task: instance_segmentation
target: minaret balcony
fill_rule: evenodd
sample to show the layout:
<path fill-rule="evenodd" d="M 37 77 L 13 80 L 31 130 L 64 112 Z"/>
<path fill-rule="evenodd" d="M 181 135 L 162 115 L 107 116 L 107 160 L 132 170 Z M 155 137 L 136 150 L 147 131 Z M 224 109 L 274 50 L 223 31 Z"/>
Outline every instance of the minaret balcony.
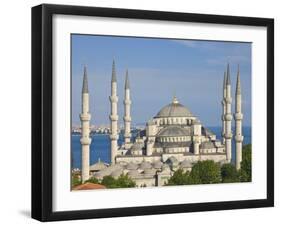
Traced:
<path fill-rule="evenodd" d="M 132 101 L 128 99 L 126 99 L 122 102 L 126 105 L 131 105 Z"/>
<path fill-rule="evenodd" d="M 118 96 L 114 95 L 116 96 L 109 96 L 109 100 L 113 103 L 117 103 L 118 101 Z"/>
<path fill-rule="evenodd" d="M 232 116 L 229 112 L 228 114 L 225 114 L 225 120 L 227 121 L 231 121 L 232 120 Z"/>
<path fill-rule="evenodd" d="M 242 120 L 243 118 L 243 114 L 239 113 L 236 113 L 234 114 L 235 120 L 239 121 L 237 120 Z"/>
<path fill-rule="evenodd" d="M 131 138 L 131 133 L 125 133 L 124 136 L 124 138 Z"/>
<path fill-rule="evenodd" d="M 80 140 L 81 144 L 84 145 L 90 145 L 91 143 L 91 138 L 87 137 L 82 137 Z"/>
<path fill-rule="evenodd" d="M 232 135 L 233 137 L 232 133 L 225 133 L 225 139 L 232 139 Z"/>
<path fill-rule="evenodd" d="M 90 121 L 91 118 L 91 114 L 87 113 L 84 113 L 80 114 L 80 120 L 83 121 Z"/>
<path fill-rule="evenodd" d="M 118 115 L 110 115 L 109 117 L 111 121 L 118 121 L 118 117 L 119 119 Z"/>
<path fill-rule="evenodd" d="M 238 142 L 242 142 L 244 138 L 244 137 L 240 135 L 236 135 L 235 137 L 235 141 Z"/>
<path fill-rule="evenodd" d="M 110 134 L 110 139 L 113 140 L 118 140 L 118 136 L 119 138 L 118 134 Z"/>
<path fill-rule="evenodd" d="M 124 116 L 123 118 L 125 122 L 131 122 L 132 121 L 131 117 L 127 116 Z"/>
<path fill-rule="evenodd" d="M 232 98 L 230 97 L 226 97 L 225 100 L 226 105 L 227 104 L 231 104 L 232 102 Z"/>

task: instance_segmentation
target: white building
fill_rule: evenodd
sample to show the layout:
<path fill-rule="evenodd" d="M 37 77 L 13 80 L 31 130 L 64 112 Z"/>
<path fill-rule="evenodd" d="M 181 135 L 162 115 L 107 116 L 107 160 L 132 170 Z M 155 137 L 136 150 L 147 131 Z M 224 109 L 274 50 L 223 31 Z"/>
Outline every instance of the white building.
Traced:
<path fill-rule="evenodd" d="M 222 105 L 223 112 L 222 119 L 222 129 L 223 141 L 217 139 L 215 134 L 202 125 L 199 119 L 191 113 L 189 109 L 180 103 L 178 99 L 174 96 L 171 102 L 160 110 L 152 119 L 147 122 L 145 130 L 141 131 L 138 137 L 133 142 L 131 135 L 131 99 L 128 70 L 126 73 L 124 105 L 124 135 L 125 139 L 124 144 L 118 147 L 118 117 L 117 106 L 118 102 L 117 87 L 117 79 L 115 67 L 115 63 L 113 62 L 110 99 L 111 107 L 110 119 L 111 129 L 110 137 L 111 141 L 111 165 L 102 168 L 98 171 L 90 174 L 100 180 L 105 176 L 110 175 L 114 177 L 119 177 L 122 173 L 127 174 L 136 182 L 137 186 L 162 186 L 173 174 L 173 172 L 180 168 L 184 170 L 191 170 L 193 164 L 200 160 L 212 160 L 216 162 L 223 163 L 231 162 L 231 144 L 232 138 L 231 123 L 232 119 L 231 106 L 232 101 L 231 96 L 230 72 L 228 64 L 224 78 Z M 239 71 L 238 69 L 236 95 L 235 103 L 236 109 L 235 115 L 236 134 L 235 138 L 236 144 L 236 168 L 239 169 L 242 158 L 242 120 L 243 116 L 241 112 L 241 88 Z M 89 125 L 83 121 L 82 127 Z M 94 163 L 91 169 L 96 168 Z M 83 148 L 88 150 L 83 143 Z M 101 165 L 101 162 L 95 164 Z"/>

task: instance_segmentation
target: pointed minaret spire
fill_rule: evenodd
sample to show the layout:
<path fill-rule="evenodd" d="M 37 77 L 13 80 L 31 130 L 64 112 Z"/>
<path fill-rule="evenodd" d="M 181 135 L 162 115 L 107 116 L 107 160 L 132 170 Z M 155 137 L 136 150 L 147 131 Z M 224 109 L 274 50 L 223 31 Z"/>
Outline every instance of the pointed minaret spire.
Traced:
<path fill-rule="evenodd" d="M 243 140 L 242 129 L 242 122 L 243 118 L 242 109 L 242 98 L 241 91 L 240 72 L 239 66 L 238 64 L 237 79 L 236 87 L 235 104 L 235 112 L 234 116 L 235 120 L 235 135 L 236 155 L 236 168 L 238 171 L 241 167 L 242 155 L 242 144 Z"/>
<path fill-rule="evenodd" d="M 239 94 L 241 95 L 241 89 L 240 74 L 240 68 L 238 64 L 237 80 L 236 87 L 236 95 L 240 95 Z"/>
<path fill-rule="evenodd" d="M 118 149 L 118 106 L 117 85 L 116 73 L 115 66 L 115 62 L 113 59 L 112 70 L 111 89 L 111 95 L 109 98 L 111 105 L 111 113 L 109 117 L 110 121 L 111 129 L 110 137 L 111 141 L 111 164 L 115 164 L 116 157 Z"/>
<path fill-rule="evenodd" d="M 88 81 L 87 74 L 87 70 L 86 66 L 84 66 L 84 70 L 83 83 L 82 93 L 88 93 Z"/>
<path fill-rule="evenodd" d="M 115 60 L 113 60 L 112 67 L 112 76 L 111 80 L 112 84 L 113 82 L 117 82 L 116 75 L 115 62 Z"/>
<path fill-rule="evenodd" d="M 230 75 L 229 62 L 227 65 L 227 72 L 226 85 L 231 85 Z"/>
<path fill-rule="evenodd" d="M 89 108 L 89 100 L 88 83 L 86 65 L 84 68 L 83 84 L 82 91 L 82 111 L 80 115 L 81 126 L 82 130 L 80 142 L 81 144 L 81 164 L 82 168 L 81 171 L 81 176 L 82 182 L 84 182 L 89 179 L 90 174 L 90 168 L 89 170 L 90 162 L 90 146 L 91 142 L 90 133 L 90 122 L 91 116 Z"/>
<path fill-rule="evenodd" d="M 128 89 L 130 89 L 129 78 L 128 74 L 128 70 L 126 70 L 126 75 L 125 86 L 125 90 Z"/>
<path fill-rule="evenodd" d="M 124 124 L 124 132 L 125 144 L 125 148 L 128 149 L 131 147 L 131 112 L 131 107 L 130 90 L 129 79 L 128 70 L 126 70 L 125 88 L 124 106 L 124 118 L 123 116 Z"/>
<path fill-rule="evenodd" d="M 231 105 L 232 101 L 231 94 L 231 90 L 230 75 L 229 62 L 227 66 L 226 90 L 226 94 L 224 99 L 225 105 L 225 118 L 224 116 L 225 124 L 225 136 L 224 134 L 225 142 L 226 158 L 227 162 L 231 162 L 232 154 L 231 150 L 232 148 L 232 133 L 231 124 L 232 120 Z"/>

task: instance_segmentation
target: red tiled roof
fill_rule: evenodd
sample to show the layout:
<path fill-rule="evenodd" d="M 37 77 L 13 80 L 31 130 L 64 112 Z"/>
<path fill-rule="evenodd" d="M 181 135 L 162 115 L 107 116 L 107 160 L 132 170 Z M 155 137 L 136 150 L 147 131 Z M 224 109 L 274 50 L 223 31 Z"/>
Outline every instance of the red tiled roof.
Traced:
<path fill-rule="evenodd" d="M 104 185 L 98 184 L 87 182 L 87 183 L 79 185 L 73 188 L 72 190 L 84 190 L 99 189 L 105 189 L 106 187 Z"/>

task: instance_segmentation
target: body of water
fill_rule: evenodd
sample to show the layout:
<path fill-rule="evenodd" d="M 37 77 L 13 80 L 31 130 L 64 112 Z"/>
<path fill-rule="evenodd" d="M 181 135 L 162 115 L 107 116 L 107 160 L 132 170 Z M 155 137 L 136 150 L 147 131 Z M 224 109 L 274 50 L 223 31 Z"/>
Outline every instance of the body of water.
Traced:
<path fill-rule="evenodd" d="M 92 142 L 90 146 L 90 164 L 92 164 L 98 161 L 99 159 L 104 162 L 109 163 L 110 163 L 110 140 L 109 135 L 105 134 L 94 134 L 96 135 L 92 135 Z M 81 152 L 80 135 L 72 135 L 71 139 L 72 157 L 72 168 L 81 168 Z M 243 145 L 252 143 L 251 142 L 251 127 L 243 127 L 243 134 L 244 138 Z M 217 139 L 221 140 L 221 127 L 208 127 L 212 132 L 216 134 L 217 138 Z M 235 142 L 233 138 L 232 145 L 232 155 L 235 156 Z M 118 143 L 121 144 L 124 140 L 122 136 L 120 136 Z"/>

